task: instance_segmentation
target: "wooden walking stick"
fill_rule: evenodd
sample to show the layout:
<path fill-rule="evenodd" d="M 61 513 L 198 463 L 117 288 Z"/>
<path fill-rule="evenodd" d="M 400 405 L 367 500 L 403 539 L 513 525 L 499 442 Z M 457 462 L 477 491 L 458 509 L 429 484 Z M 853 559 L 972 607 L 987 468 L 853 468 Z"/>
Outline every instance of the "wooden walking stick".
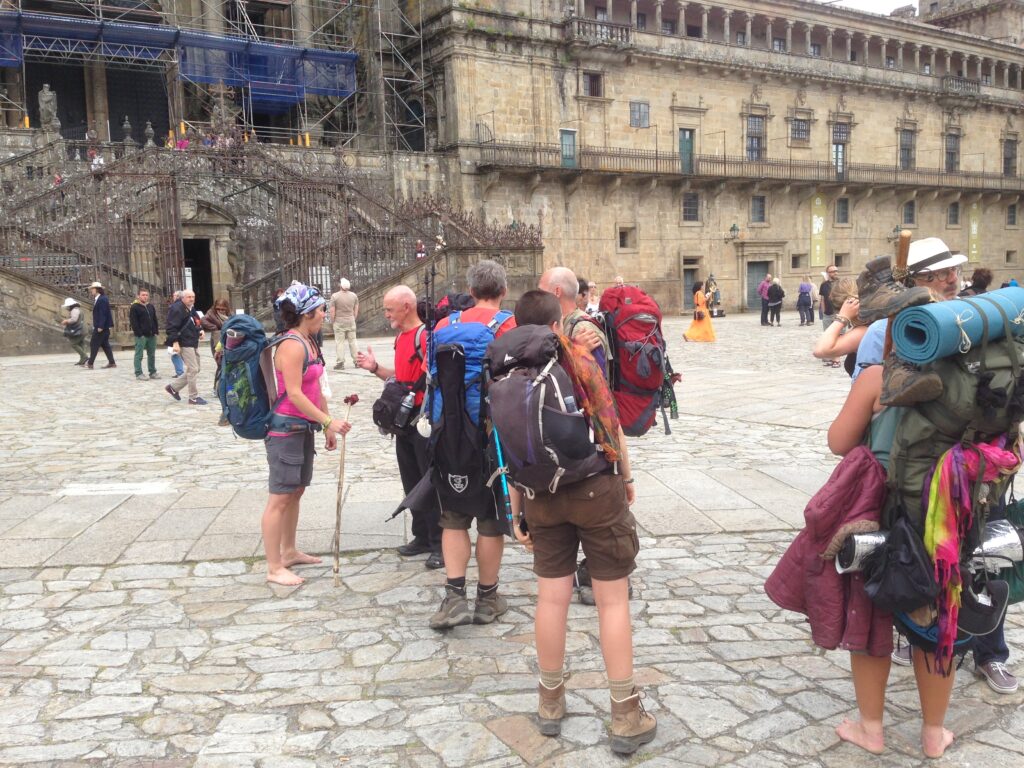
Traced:
<path fill-rule="evenodd" d="M 336 502 L 336 523 L 333 544 L 333 563 L 334 587 L 340 586 L 340 538 L 342 515 L 344 496 L 346 441 L 347 435 L 341 435 L 340 460 Z M 352 394 L 344 398 L 344 403 L 348 406 L 344 420 L 348 422 L 352 407 L 359 399 L 357 394 Z"/>
<path fill-rule="evenodd" d="M 891 271 L 894 282 L 902 284 L 910 276 L 907 268 L 912 232 L 908 230 L 901 230 L 897 243 L 895 260 Z M 890 316 L 886 329 L 883 357 L 883 361 L 890 354 L 893 345 L 892 336 L 892 320 Z"/>

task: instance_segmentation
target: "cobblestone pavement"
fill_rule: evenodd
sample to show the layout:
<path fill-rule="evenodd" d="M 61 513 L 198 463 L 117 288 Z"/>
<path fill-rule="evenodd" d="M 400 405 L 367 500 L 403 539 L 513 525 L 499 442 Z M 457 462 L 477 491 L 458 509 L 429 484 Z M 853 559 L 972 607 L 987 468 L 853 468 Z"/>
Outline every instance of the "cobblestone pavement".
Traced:
<path fill-rule="evenodd" d="M 262 446 L 233 438 L 215 426 L 216 413 L 171 402 L 157 382 L 135 383 L 125 352 L 116 371 L 80 371 L 61 357 L 0 359 L 5 404 L 0 439 L 0 765 L 208 766 L 678 766 L 920 766 L 916 691 L 909 670 L 894 667 L 889 699 L 889 751 L 878 759 L 837 741 L 832 727 L 853 709 L 846 654 L 814 650 L 800 617 L 777 610 L 763 595 L 762 582 L 794 533 L 804 504 L 835 465 L 824 446 L 824 431 L 849 386 L 841 372 L 823 368 L 806 353 L 815 332 L 796 325 L 764 330 L 751 315 L 717 321 L 718 344 L 681 344 L 682 321 L 668 320 L 673 363 L 682 373 L 681 414 L 669 436 L 654 432 L 633 443 L 639 498 L 635 510 L 643 535 L 633 606 L 638 677 L 659 720 L 659 737 L 630 761 L 611 756 L 605 739 L 608 703 L 593 608 L 571 608 L 569 717 L 559 740 L 541 738 L 530 721 L 536 703 L 532 621 L 535 586 L 524 551 L 509 545 L 501 580 L 512 610 L 494 625 L 434 633 L 425 624 L 438 603 L 440 576 L 390 550 L 406 536 L 398 521 L 382 522 L 401 497 L 390 446 L 367 425 L 376 383 L 361 371 L 331 374 L 336 401 L 353 390 L 361 395 L 348 452 L 342 583 L 335 588 L 328 566 L 306 568 L 307 583 L 294 591 L 264 584 L 257 526 L 266 482 Z M 1017 766 L 1024 760 L 1024 694 L 999 697 L 971 674 L 969 661 L 959 673 L 949 723 L 959 739 L 938 765 Z M 300 524 L 300 544 L 326 553 L 333 521 L 336 456 L 322 454 Z M 1024 648 L 1024 620 L 1015 608 L 1006 621 L 1011 649 Z"/>

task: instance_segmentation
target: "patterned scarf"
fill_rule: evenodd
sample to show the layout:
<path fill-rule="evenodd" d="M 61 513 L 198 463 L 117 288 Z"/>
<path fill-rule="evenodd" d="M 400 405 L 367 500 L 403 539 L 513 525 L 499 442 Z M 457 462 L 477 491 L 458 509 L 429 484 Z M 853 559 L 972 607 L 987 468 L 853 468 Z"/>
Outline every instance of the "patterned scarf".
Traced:
<path fill-rule="evenodd" d="M 1004 449 L 1005 437 L 999 437 L 991 443 L 968 444 L 967 450 L 959 443 L 940 456 L 928 484 L 929 490 L 926 501 L 924 545 L 934 564 L 935 576 L 940 588 L 938 603 L 938 643 L 935 651 L 937 668 L 945 674 L 949 671 L 957 634 L 958 614 L 961 603 L 962 581 L 960 570 L 960 552 L 962 542 L 973 525 L 974 517 L 971 495 L 973 484 L 978 481 L 991 482 L 1003 474 L 1012 474 L 1020 464 L 1020 459 L 1014 451 Z"/>
<path fill-rule="evenodd" d="M 594 434 L 594 439 L 604 452 L 605 458 L 612 463 L 620 459 L 619 435 L 620 424 L 613 396 L 599 366 L 590 352 L 561 334 L 556 334 L 561 348 L 559 362 L 572 381 L 578 405 L 587 417 Z"/>

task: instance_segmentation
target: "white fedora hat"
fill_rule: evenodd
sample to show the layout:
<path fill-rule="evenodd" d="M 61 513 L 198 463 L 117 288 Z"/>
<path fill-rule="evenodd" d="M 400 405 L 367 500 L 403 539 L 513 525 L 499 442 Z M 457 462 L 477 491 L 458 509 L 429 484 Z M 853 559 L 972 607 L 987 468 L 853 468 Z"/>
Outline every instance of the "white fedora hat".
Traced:
<path fill-rule="evenodd" d="M 936 237 L 929 237 L 914 241 L 910 245 L 907 265 L 907 269 L 910 274 L 940 270 L 960 265 L 969 261 L 965 255 L 957 253 L 952 253 L 944 241 Z"/>

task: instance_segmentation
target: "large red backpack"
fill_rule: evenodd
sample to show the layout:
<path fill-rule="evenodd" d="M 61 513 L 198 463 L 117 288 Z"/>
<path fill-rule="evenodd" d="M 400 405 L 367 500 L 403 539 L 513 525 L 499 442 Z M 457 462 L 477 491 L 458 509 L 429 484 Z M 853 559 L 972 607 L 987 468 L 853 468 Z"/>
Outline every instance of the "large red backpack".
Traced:
<path fill-rule="evenodd" d="M 661 326 L 662 314 L 658 304 L 640 288 L 632 286 L 606 288 L 600 299 L 599 308 L 605 316 L 605 326 L 613 353 L 610 380 L 624 434 L 631 436 L 640 436 L 646 433 L 656 420 L 658 408 L 662 409 L 666 435 L 670 432 L 662 401 L 662 389 L 666 376 L 666 345 Z"/>

